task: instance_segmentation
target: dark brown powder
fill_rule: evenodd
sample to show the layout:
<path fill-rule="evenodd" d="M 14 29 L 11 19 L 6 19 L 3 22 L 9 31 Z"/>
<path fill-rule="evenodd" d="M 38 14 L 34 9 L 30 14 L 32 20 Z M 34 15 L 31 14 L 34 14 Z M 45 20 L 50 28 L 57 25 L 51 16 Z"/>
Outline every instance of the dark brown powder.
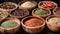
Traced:
<path fill-rule="evenodd" d="M 16 10 L 12 12 L 11 11 L 11 15 L 16 16 L 23 16 L 28 15 L 28 11 L 25 11 L 21 9 L 20 10 L 18 9 Z"/>

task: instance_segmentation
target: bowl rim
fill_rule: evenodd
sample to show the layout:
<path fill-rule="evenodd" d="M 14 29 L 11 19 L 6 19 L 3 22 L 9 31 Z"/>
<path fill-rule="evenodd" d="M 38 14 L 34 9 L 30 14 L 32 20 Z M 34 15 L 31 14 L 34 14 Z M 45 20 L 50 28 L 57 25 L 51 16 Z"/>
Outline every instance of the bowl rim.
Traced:
<path fill-rule="evenodd" d="M 51 12 L 49 9 L 41 8 L 35 8 L 32 12 L 32 14 L 35 14 L 33 16 L 36 15 L 34 16 L 38 16 L 41 17 L 39 16 L 43 17 L 48 16 L 52 13 Z M 37 9 L 43 9 L 48 11 L 46 12 L 50 11 L 49 12 L 47 15 L 43 16 L 42 15 L 38 15 L 34 13 L 35 11 L 33 11 Z"/>
<path fill-rule="evenodd" d="M 31 17 L 29 18 L 34 18 L 34 16 L 29 16 L 24 18 L 23 18 L 21 22 L 22 26 L 27 28 L 31 28 L 32 29 L 41 27 L 45 26 L 45 22 L 43 18 L 38 18 L 42 20 L 43 20 L 44 23 L 40 26 L 32 27 L 27 26 L 23 24 L 23 21 L 28 18 Z M 37 18 L 36 16 L 35 18 Z"/>
<path fill-rule="evenodd" d="M 38 3 L 38 6 L 39 8 L 44 8 L 44 7 L 42 7 L 40 5 L 41 2 L 51 2 L 54 3 L 56 6 L 55 8 L 57 8 L 58 7 L 58 4 L 56 2 L 53 1 L 42 1 Z M 49 9 L 54 9 L 54 8 L 49 8 Z M 46 9 L 46 8 L 45 8 Z"/>
<path fill-rule="evenodd" d="M 60 27 L 60 26 L 56 25 L 54 25 L 48 22 L 48 21 L 50 18 L 54 18 L 55 17 L 60 18 L 60 16 L 52 15 L 50 17 L 49 15 L 46 19 L 46 23 L 47 25 L 51 24 L 49 25 Z"/>
<path fill-rule="evenodd" d="M 24 7 L 21 7 L 21 5 L 20 4 L 28 1 L 21 1 L 18 3 L 19 8 L 22 8 L 22 9 L 31 9 L 37 6 L 37 2 L 36 1 L 32 1 L 36 5 L 34 7 L 31 7 L 31 8 L 24 8 Z M 29 1 L 29 0 L 28 0 Z M 31 1 L 30 2 L 31 2 Z"/>
<path fill-rule="evenodd" d="M 29 11 L 27 9 L 21 9 L 23 10 L 28 13 L 27 15 L 19 16 L 15 16 L 11 14 L 9 15 L 12 17 L 21 18 L 25 17 L 29 15 Z M 22 8 L 18 8 L 18 10 L 22 10 L 20 9 Z M 14 12 L 13 10 L 12 12 Z M 10 11 L 10 13 L 11 13 L 11 12 Z"/>
<path fill-rule="evenodd" d="M 12 5 L 16 6 L 14 7 L 16 8 L 10 9 L 4 9 L 4 10 L 8 11 L 12 11 L 16 9 L 18 6 L 15 2 L 4 2 L 0 4 L 1 5 L 5 3 Z M 4 8 L 0 8 L 1 9 L 2 9 Z"/>
<path fill-rule="evenodd" d="M 19 24 L 17 26 L 12 28 L 8 28 L 0 27 L 1 29 L 6 30 L 10 30 L 14 29 L 18 27 L 20 27 L 21 24 L 19 19 L 10 17 L 6 18 L 9 20 L 6 21 L 12 20 L 16 22 L 17 23 Z M 18 21 L 15 21 L 16 20 Z"/>

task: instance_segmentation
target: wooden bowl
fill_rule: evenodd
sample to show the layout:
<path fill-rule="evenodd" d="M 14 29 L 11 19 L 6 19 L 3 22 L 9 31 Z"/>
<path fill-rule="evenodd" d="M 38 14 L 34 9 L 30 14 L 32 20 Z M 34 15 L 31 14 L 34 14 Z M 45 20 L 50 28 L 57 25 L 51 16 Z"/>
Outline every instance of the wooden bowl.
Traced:
<path fill-rule="evenodd" d="M 39 6 L 41 5 L 41 2 L 51 2 L 55 4 L 57 6 L 53 8 L 46 8 L 44 9 L 53 9 L 58 7 L 57 3 L 50 1 L 41 1 L 40 3 L 39 1 L 38 7 L 40 8 L 44 8 L 44 7 Z"/>
<path fill-rule="evenodd" d="M 6 15 L 2 18 L 0 18 L 0 22 L 6 18 L 8 17 L 9 13 L 6 11 L 2 9 L 0 9 L 0 14 L 1 12 L 5 14 Z"/>
<path fill-rule="evenodd" d="M 49 23 L 48 21 L 50 18 L 54 18 L 55 17 L 60 18 L 60 16 L 56 16 L 52 15 L 53 16 L 48 16 L 46 19 L 46 24 L 48 28 L 52 31 L 56 32 L 60 32 L 60 26 L 54 25 Z"/>
<path fill-rule="evenodd" d="M 53 11 L 53 14 L 57 16 L 60 16 L 60 15 L 55 12 L 58 12 L 60 9 L 60 7 L 57 7 L 59 8 L 55 8 Z"/>
<path fill-rule="evenodd" d="M 44 16 L 38 15 L 37 16 L 34 12 L 39 9 L 39 8 L 37 8 L 32 11 L 32 16 L 39 17 L 40 18 L 41 17 L 45 18 L 51 14 L 51 11 L 48 9 L 40 8 L 42 9 L 46 10 L 48 13 L 48 14 Z"/>
<path fill-rule="evenodd" d="M 44 29 L 45 25 L 45 22 L 43 18 L 39 18 L 31 16 L 29 16 L 27 17 L 22 19 L 21 23 L 22 25 L 23 30 L 29 33 L 36 33 L 40 32 Z M 43 21 L 43 24 L 39 26 L 34 27 L 26 26 L 24 23 L 25 21 L 31 19 L 31 18 L 35 18 L 40 19 Z"/>
<path fill-rule="evenodd" d="M 37 6 L 37 2 L 35 1 L 29 1 L 34 3 L 36 5 L 29 8 L 20 7 L 22 6 L 20 5 L 24 3 L 28 1 L 22 1 L 18 3 L 19 8 L 26 9 L 30 10 L 35 8 Z"/>
<path fill-rule="evenodd" d="M 20 20 L 16 18 L 9 17 L 7 18 L 2 22 L 9 20 L 12 20 L 18 23 L 18 25 L 16 27 L 12 28 L 6 28 L 0 27 L 0 31 L 4 33 L 10 33 L 8 34 L 12 33 L 16 33 L 20 28 L 20 24 L 21 26 Z"/>
<path fill-rule="evenodd" d="M 19 16 L 15 16 L 11 14 L 11 13 L 15 11 L 15 10 L 13 11 L 10 13 L 10 17 L 21 18 L 23 18 L 29 15 L 29 11 L 26 9 L 21 9 L 20 8 L 16 9 L 17 10 L 22 10 L 28 13 L 26 14 L 28 15 Z"/>
<path fill-rule="evenodd" d="M 4 10 L 11 12 L 11 11 L 15 10 L 19 6 L 15 3 L 14 2 L 4 2 L 0 4 L 0 9 L 4 9 Z M 5 9 L 3 7 L 2 5 L 6 6 L 5 5 L 12 5 L 15 6 L 14 8 L 11 9 Z M 4 5 L 4 4 L 6 4 Z M 9 7 L 9 6 L 8 7 Z"/>

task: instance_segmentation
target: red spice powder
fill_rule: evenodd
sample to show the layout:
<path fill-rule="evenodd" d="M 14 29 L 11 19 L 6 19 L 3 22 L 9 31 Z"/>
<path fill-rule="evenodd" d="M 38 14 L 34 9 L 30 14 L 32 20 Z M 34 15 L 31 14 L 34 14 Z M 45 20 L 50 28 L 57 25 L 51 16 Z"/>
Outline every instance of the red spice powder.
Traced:
<path fill-rule="evenodd" d="M 43 21 L 39 19 L 35 18 L 34 18 L 27 20 L 24 24 L 27 26 L 32 27 L 41 26 L 43 23 Z"/>

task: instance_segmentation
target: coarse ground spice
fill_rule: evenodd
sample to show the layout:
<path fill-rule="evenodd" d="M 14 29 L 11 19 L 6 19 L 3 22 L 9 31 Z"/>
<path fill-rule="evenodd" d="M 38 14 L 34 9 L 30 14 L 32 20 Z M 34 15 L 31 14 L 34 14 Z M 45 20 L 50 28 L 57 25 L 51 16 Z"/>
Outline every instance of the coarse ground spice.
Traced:
<path fill-rule="evenodd" d="M 6 14 L 4 12 L 0 11 L 0 18 L 2 18 L 6 17 Z"/>
<path fill-rule="evenodd" d="M 23 9 L 18 9 L 16 10 L 12 12 L 11 11 L 11 15 L 16 16 L 24 16 L 28 15 L 28 11 L 22 10 Z"/>
<path fill-rule="evenodd" d="M 43 23 L 43 21 L 39 19 L 35 18 L 32 18 L 28 20 L 24 23 L 26 26 L 32 27 L 41 26 Z"/>
<path fill-rule="evenodd" d="M 37 9 L 35 12 L 36 15 L 46 16 L 48 13 L 46 10 L 39 8 L 41 9 Z"/>
<path fill-rule="evenodd" d="M 26 8 L 30 8 L 35 6 L 34 2 L 30 1 L 27 1 L 23 3 L 22 2 L 21 7 Z"/>
<path fill-rule="evenodd" d="M 7 20 L 9 21 L 4 21 L 1 25 L 1 27 L 6 28 L 13 28 L 17 26 L 19 24 L 17 22 L 13 21 L 9 20 L 11 21 Z"/>
<path fill-rule="evenodd" d="M 60 26 L 60 18 L 55 17 L 50 19 L 47 21 L 51 24 L 58 26 Z"/>

